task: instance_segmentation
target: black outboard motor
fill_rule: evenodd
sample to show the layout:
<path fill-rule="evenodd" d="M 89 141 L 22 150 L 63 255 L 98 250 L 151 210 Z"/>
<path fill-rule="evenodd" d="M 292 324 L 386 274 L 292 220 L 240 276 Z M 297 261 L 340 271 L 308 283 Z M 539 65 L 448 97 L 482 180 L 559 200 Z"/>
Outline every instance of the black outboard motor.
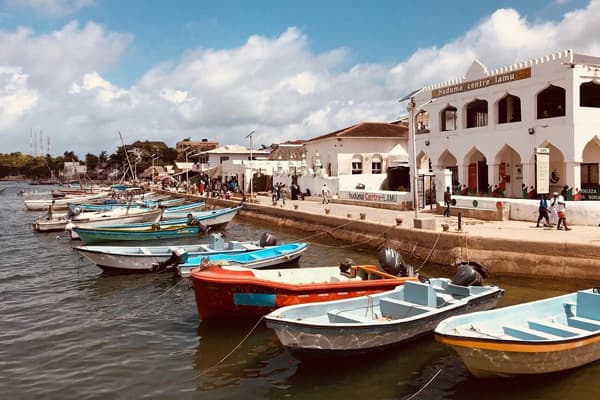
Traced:
<path fill-rule="evenodd" d="M 171 248 L 171 255 L 168 259 L 164 261 L 158 262 L 152 264 L 152 272 L 162 272 L 170 269 L 175 267 L 180 264 L 185 264 L 188 259 L 188 253 L 182 248 Z"/>
<path fill-rule="evenodd" d="M 259 243 L 261 247 L 271 246 L 275 246 L 277 243 L 277 239 L 272 234 L 268 232 L 265 232 L 261 235 Z"/>
<path fill-rule="evenodd" d="M 349 272 L 351 269 L 354 262 L 351 259 L 347 258 L 343 261 L 345 262 L 340 263 L 339 268 L 341 273 L 345 274 L 349 274 Z"/>
<path fill-rule="evenodd" d="M 457 264 L 457 271 L 455 275 L 452 280 L 452 283 L 457 285 L 464 286 L 482 286 L 483 280 L 489 276 L 487 269 L 483 266 L 477 263 L 473 262 L 462 262 Z"/>
<path fill-rule="evenodd" d="M 389 274 L 396 276 L 407 276 L 408 274 L 407 268 L 401 255 L 394 249 L 387 247 L 383 247 L 385 248 L 380 249 L 378 253 L 379 269 Z"/>

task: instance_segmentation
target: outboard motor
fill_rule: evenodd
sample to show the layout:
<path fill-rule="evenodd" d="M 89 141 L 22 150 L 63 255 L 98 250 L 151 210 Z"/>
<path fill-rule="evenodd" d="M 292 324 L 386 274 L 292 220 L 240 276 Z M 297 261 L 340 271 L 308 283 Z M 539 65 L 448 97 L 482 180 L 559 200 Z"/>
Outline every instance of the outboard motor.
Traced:
<path fill-rule="evenodd" d="M 272 234 L 268 232 L 265 232 L 261 235 L 259 243 L 261 247 L 271 246 L 275 246 L 277 243 L 277 239 Z"/>
<path fill-rule="evenodd" d="M 162 272 L 175 267 L 180 264 L 184 264 L 187 263 L 188 257 L 188 253 L 182 248 L 171 248 L 171 255 L 168 259 L 164 261 L 158 262 L 152 264 L 152 272 Z"/>
<path fill-rule="evenodd" d="M 489 274 L 486 268 L 478 263 L 472 262 L 462 262 L 457 265 L 457 271 L 455 275 L 452 280 L 452 283 L 457 285 L 464 286 L 481 286 L 484 278 L 488 278 Z"/>
<path fill-rule="evenodd" d="M 351 269 L 354 262 L 351 259 L 347 258 L 343 261 L 345 262 L 340 263 L 339 268 L 341 273 L 345 274 L 349 274 L 349 272 Z"/>
<path fill-rule="evenodd" d="M 401 255 L 395 249 L 387 247 L 383 247 L 378 253 L 379 269 L 389 274 L 396 276 L 407 276 L 407 269 L 403 259 Z"/>

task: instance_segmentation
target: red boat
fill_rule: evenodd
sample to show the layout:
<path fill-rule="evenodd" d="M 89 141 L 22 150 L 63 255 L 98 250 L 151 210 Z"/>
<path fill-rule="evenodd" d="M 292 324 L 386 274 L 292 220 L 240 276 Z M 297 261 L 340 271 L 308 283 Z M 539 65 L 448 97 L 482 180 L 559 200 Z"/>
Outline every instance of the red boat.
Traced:
<path fill-rule="evenodd" d="M 324 267 L 258 270 L 241 267 L 210 265 L 206 267 L 193 269 L 190 276 L 193 283 L 198 312 L 201 320 L 216 318 L 246 318 L 262 316 L 279 307 L 296 304 L 334 300 L 367 295 L 390 290 L 408 280 L 416 280 L 416 277 L 399 277 L 378 270 L 375 265 L 352 266 L 348 272 L 341 272 L 340 267 Z"/>

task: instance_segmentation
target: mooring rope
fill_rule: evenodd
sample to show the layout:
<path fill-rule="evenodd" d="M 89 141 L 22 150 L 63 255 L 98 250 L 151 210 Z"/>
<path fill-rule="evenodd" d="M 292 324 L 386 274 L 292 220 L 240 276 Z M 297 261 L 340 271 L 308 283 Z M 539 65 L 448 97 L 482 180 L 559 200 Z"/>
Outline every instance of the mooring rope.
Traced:
<path fill-rule="evenodd" d="M 432 254 L 441 236 L 441 234 L 440 232 L 433 246 L 427 256 L 424 260 L 420 267 L 416 270 L 416 273 L 418 273 L 423 267 L 427 261 L 428 261 Z"/>
<path fill-rule="evenodd" d="M 163 297 L 172 291 L 176 288 L 181 284 L 188 281 L 182 278 L 180 281 L 166 290 L 161 294 L 153 299 L 121 316 L 116 317 L 113 319 L 123 319 L 132 315 L 136 313 L 140 310 L 148 306 L 149 305 L 154 303 L 159 299 Z"/>
<path fill-rule="evenodd" d="M 439 369 L 435 375 L 422 387 L 415 393 L 406 399 L 404 400 L 411 400 L 417 396 L 430 385 L 433 381 L 442 371 L 442 369 Z"/>
<path fill-rule="evenodd" d="M 298 239 L 297 242 L 302 242 L 324 234 L 330 233 L 336 230 L 338 230 L 351 223 L 353 221 L 348 221 L 343 224 L 333 228 L 329 230 L 319 232 L 315 234 L 302 238 Z"/>
<path fill-rule="evenodd" d="M 262 321 L 264 317 L 262 315 L 261 317 L 252 328 L 240 342 L 227 354 L 220 360 L 215 364 L 203 370 L 199 373 L 189 380 L 193 380 L 198 378 L 204 375 L 208 372 L 221 364 L 235 352 L 248 338 L 256 329 Z"/>

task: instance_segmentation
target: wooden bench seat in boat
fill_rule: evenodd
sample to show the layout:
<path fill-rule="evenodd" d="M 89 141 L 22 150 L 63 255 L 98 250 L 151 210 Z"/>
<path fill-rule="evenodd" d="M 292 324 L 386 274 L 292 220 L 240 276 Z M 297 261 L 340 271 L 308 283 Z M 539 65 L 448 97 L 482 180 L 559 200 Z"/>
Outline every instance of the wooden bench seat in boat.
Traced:
<path fill-rule="evenodd" d="M 577 316 L 573 316 L 568 318 L 567 319 L 569 326 L 570 326 L 588 331 L 592 331 L 592 332 L 600 330 L 600 321 L 592 319 Z"/>
<path fill-rule="evenodd" d="M 504 333 L 517 339 L 526 340 L 526 341 L 533 340 L 552 340 L 561 339 L 560 336 L 536 330 L 531 329 L 524 327 L 505 324 L 502 327 Z"/>
<path fill-rule="evenodd" d="M 148 249 L 144 247 L 141 247 L 140 249 L 143 254 L 146 255 L 152 255 L 152 252 Z"/>
<path fill-rule="evenodd" d="M 403 286 L 403 293 L 404 301 L 415 304 L 430 307 L 437 307 L 437 300 L 436 293 L 434 289 L 431 285 L 419 282 L 413 281 L 406 281 Z"/>
<path fill-rule="evenodd" d="M 356 314 L 349 315 L 347 314 L 341 314 L 345 311 L 335 310 L 327 311 L 327 315 L 330 323 L 358 323 L 369 322 L 374 319 L 368 317 L 362 317 Z"/>
<path fill-rule="evenodd" d="M 589 331 L 584 330 L 574 327 L 549 321 L 536 319 L 529 319 L 528 324 L 529 328 L 534 330 L 539 331 L 566 338 L 589 333 Z"/>
<path fill-rule="evenodd" d="M 471 294 L 469 287 L 462 286 L 450 283 L 449 282 L 445 288 L 445 290 L 450 294 L 459 296 L 464 297 L 470 296 Z"/>
<path fill-rule="evenodd" d="M 600 294 L 588 292 L 578 291 L 577 294 L 577 298 L 576 315 L 579 317 L 588 318 L 594 320 L 600 320 Z"/>
<path fill-rule="evenodd" d="M 379 305 L 382 316 L 387 318 L 396 319 L 402 319 L 425 313 L 434 309 L 433 307 L 424 306 L 388 297 L 385 297 L 380 299 Z"/>

